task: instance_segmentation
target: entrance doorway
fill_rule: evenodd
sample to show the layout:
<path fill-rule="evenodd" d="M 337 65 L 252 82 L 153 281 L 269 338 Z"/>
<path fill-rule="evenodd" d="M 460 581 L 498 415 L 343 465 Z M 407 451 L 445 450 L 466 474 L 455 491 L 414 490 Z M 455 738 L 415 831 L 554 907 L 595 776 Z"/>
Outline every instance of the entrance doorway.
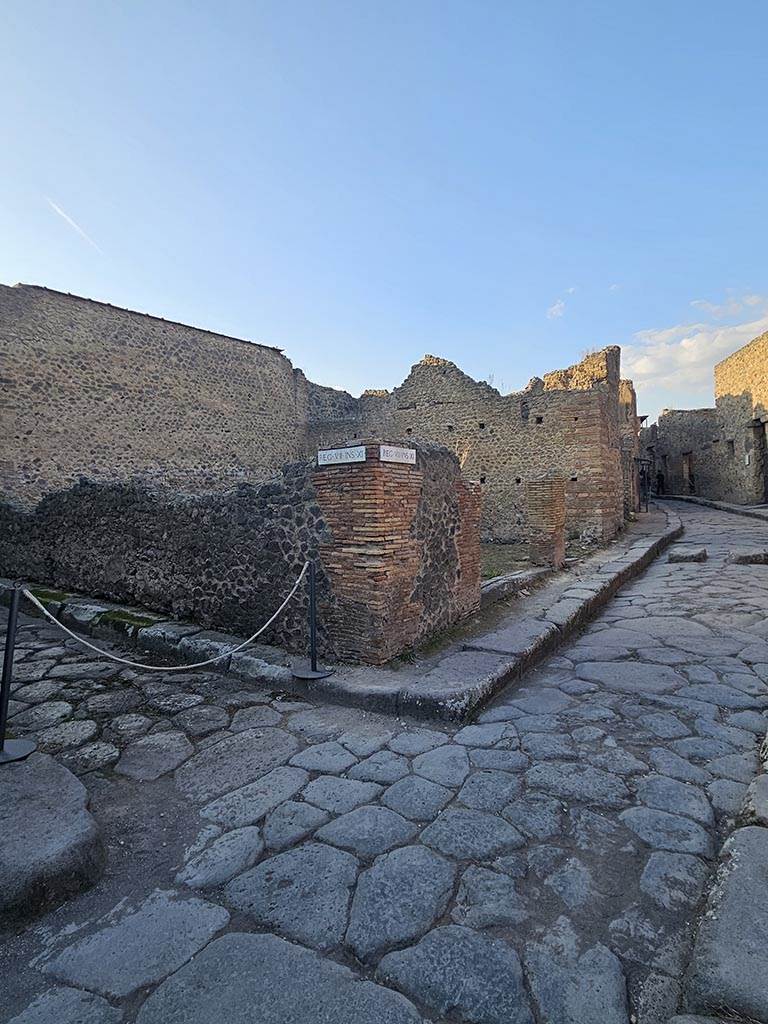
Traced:
<path fill-rule="evenodd" d="M 682 469 L 683 487 L 684 493 L 691 494 L 695 494 L 695 486 L 693 470 L 693 461 L 692 452 L 684 452 L 682 455 Z"/>

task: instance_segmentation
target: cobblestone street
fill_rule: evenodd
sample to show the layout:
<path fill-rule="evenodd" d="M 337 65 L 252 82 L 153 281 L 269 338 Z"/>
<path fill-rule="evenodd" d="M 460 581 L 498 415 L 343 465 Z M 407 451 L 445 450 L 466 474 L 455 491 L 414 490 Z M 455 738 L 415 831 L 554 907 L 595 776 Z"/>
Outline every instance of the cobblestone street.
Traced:
<path fill-rule="evenodd" d="M 768 566 L 729 562 L 730 551 L 767 547 L 768 527 L 760 521 L 675 502 L 685 527 L 684 544 L 708 549 L 706 562 L 669 563 L 665 553 L 612 600 L 598 619 L 463 728 L 409 722 L 251 689 L 234 678 L 201 672 L 144 673 L 92 656 L 42 621 L 25 618 L 19 637 L 10 725 L 15 736 L 29 735 L 82 779 L 107 842 L 106 873 L 95 886 L 6 936 L 0 954 L 4 993 L 0 1018 L 18 1024 L 212 1024 L 417 1024 L 421 1021 L 465 1021 L 477 1024 L 662 1024 L 679 1011 L 682 979 L 688 969 L 696 921 L 720 851 L 758 768 L 758 750 L 768 727 Z"/>

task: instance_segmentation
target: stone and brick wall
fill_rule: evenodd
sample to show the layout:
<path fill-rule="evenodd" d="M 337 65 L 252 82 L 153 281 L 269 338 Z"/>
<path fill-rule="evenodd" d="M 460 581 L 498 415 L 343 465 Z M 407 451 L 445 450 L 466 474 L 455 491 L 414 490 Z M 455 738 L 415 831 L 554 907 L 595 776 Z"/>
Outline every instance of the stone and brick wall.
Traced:
<path fill-rule="evenodd" d="M 715 407 L 693 410 L 665 410 L 652 427 L 641 431 L 641 446 L 653 463 L 654 481 L 661 475 L 666 493 L 693 494 L 718 500 L 743 504 L 757 504 L 768 500 L 768 333 L 758 337 L 715 367 Z"/>
<path fill-rule="evenodd" d="M 262 481 L 301 454 L 303 425 L 297 422 L 295 377 L 291 363 L 277 350 L 43 288 L 0 285 L 0 353 L 6 432 L 0 456 L 0 492 L 28 507 L 47 492 L 73 484 L 80 476 L 105 481 L 143 476 L 169 487 L 190 492 L 232 487 L 237 481 Z"/>
<path fill-rule="evenodd" d="M 480 607 L 479 490 L 463 480 L 456 457 L 435 445 L 418 445 L 415 466 L 379 461 L 379 443 L 368 443 L 366 462 L 317 468 L 313 461 L 294 463 L 261 487 L 243 484 L 231 490 L 186 496 L 139 479 L 106 483 L 83 482 L 45 496 L 32 511 L 0 503 L 0 574 L 125 602 L 247 636 L 275 612 L 307 558 L 318 560 L 319 639 L 324 656 L 379 664 L 437 634 Z M 303 589 L 264 639 L 303 653 L 307 643 L 307 589 Z"/>
<path fill-rule="evenodd" d="M 560 477 L 549 476 L 544 478 L 529 480 L 526 485 L 530 529 L 529 536 L 529 557 L 532 565 L 562 567 L 565 561 L 565 481 Z"/>
<path fill-rule="evenodd" d="M 618 532 L 624 522 L 624 492 L 619 415 L 619 349 L 611 348 L 592 354 L 575 366 L 532 381 L 524 391 L 504 396 L 485 382 L 474 380 L 449 361 L 430 355 L 414 366 L 403 384 L 392 392 L 366 392 L 356 401 L 316 404 L 322 411 L 308 423 L 307 450 L 372 433 L 407 439 L 420 438 L 443 444 L 456 454 L 465 475 L 480 482 L 482 490 L 484 539 L 500 541 L 526 540 L 528 530 L 526 481 L 555 471 L 566 480 L 566 513 L 568 533 L 610 538 Z"/>

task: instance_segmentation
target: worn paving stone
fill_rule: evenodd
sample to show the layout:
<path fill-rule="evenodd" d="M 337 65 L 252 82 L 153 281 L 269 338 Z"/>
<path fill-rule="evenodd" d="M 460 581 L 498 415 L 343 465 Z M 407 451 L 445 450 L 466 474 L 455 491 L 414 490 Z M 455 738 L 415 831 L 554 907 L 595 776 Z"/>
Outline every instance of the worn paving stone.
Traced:
<path fill-rule="evenodd" d="M 58 755 L 59 759 L 63 765 L 73 772 L 79 775 L 109 767 L 115 764 L 118 760 L 120 753 L 117 747 L 107 742 L 94 741 L 73 750 L 69 750 Z"/>
<path fill-rule="evenodd" d="M 394 986 L 404 993 L 422 1002 L 435 1014 L 455 1013 L 456 1019 L 481 1024 L 534 1024 L 523 980 L 522 968 L 516 952 L 502 940 L 478 934 L 465 927 L 450 925 L 430 931 L 416 946 L 401 952 L 392 952 L 382 959 L 376 971 L 377 979 Z"/>
<path fill-rule="evenodd" d="M 662 810 L 687 816 L 707 827 L 714 825 L 714 816 L 708 799 L 701 790 L 691 785 L 660 775 L 650 775 L 640 779 L 636 783 L 638 797 L 647 806 Z"/>
<path fill-rule="evenodd" d="M 351 854 L 320 843 L 309 843 L 272 857 L 234 879 L 225 887 L 225 898 L 229 904 L 251 917 L 256 924 L 275 929 L 289 938 L 316 949 L 330 950 L 341 942 L 346 927 L 350 892 L 357 876 L 358 862 Z"/>
<path fill-rule="evenodd" d="M 524 845 L 524 840 L 519 831 L 502 818 L 479 811 L 450 808 L 441 813 L 421 834 L 421 841 L 446 855 L 459 860 L 487 860 L 512 851 Z"/>
<path fill-rule="evenodd" d="M 116 772 L 140 781 L 151 781 L 177 768 L 194 754 L 194 749 L 184 733 L 171 731 L 142 737 L 134 741 L 126 748 L 115 767 Z"/>
<path fill-rule="evenodd" d="M 513 802 L 503 809 L 503 816 L 518 830 L 531 837 L 539 839 L 549 838 L 560 833 L 563 828 L 562 803 L 556 799 L 543 794 L 530 793 L 523 798 Z"/>
<path fill-rule="evenodd" d="M 733 753 L 733 748 L 728 744 L 722 741 L 711 737 L 691 736 L 670 743 L 671 749 L 686 759 L 707 761 Z"/>
<path fill-rule="evenodd" d="M 453 888 L 456 868 L 434 852 L 421 846 L 411 846 L 397 849 L 378 857 L 371 868 L 361 874 L 354 896 L 345 943 L 362 962 L 378 959 L 387 950 L 414 941 L 424 934 L 446 910 Z M 401 898 L 405 892 L 408 899 Z"/>
<path fill-rule="evenodd" d="M 292 797 L 309 782 L 309 774 L 302 769 L 285 766 L 273 769 L 257 781 L 228 793 L 204 806 L 200 812 L 203 817 L 231 828 L 237 828 L 258 822 L 270 811 L 284 801 Z"/>
<path fill-rule="evenodd" d="M 173 725 L 182 730 L 189 736 L 194 738 L 208 735 L 217 731 L 228 728 L 229 716 L 226 709 L 212 705 L 202 705 L 178 712 L 173 718 Z"/>
<path fill-rule="evenodd" d="M 98 733 L 98 725 L 93 720 L 70 720 L 43 730 L 37 733 L 35 738 L 40 751 L 54 752 L 77 747 L 90 740 Z"/>
<path fill-rule="evenodd" d="M 262 777 L 274 768 L 287 762 L 300 746 L 295 738 L 281 729 L 266 728 L 248 730 L 224 740 L 192 757 L 175 772 L 176 785 L 184 795 L 199 803 L 206 803 L 225 793 L 239 788 Z"/>
<path fill-rule="evenodd" d="M 358 978 L 347 968 L 275 936 L 237 933 L 231 933 L 216 940 L 157 989 L 140 1009 L 136 1024 L 210 1024 L 223 1018 L 227 1024 L 384 1024 L 420 1024 L 422 1019 L 411 1002 L 397 992 Z"/>
<path fill-rule="evenodd" d="M 298 842 L 326 823 L 330 817 L 326 812 L 308 803 L 295 801 L 285 801 L 268 814 L 263 829 L 265 842 L 270 850 L 281 850 Z"/>
<path fill-rule="evenodd" d="M 640 889 L 653 901 L 668 910 L 674 911 L 695 905 L 700 898 L 709 872 L 704 862 L 697 857 L 689 854 L 660 851 L 651 854 L 640 878 Z"/>
<path fill-rule="evenodd" d="M 0 845 L 0 911 L 33 912 L 46 902 L 55 901 L 73 894 L 98 878 L 104 866 L 104 851 L 98 825 L 88 810 L 89 796 L 82 784 L 65 768 L 46 753 L 34 753 L 25 760 L 3 766 L 0 790 L 0 818 L 4 824 Z"/>
<path fill-rule="evenodd" d="M 669 712 L 658 712 L 645 715 L 639 719 L 639 723 L 650 732 L 663 739 L 675 739 L 690 735 L 690 729 L 677 718 Z"/>
<path fill-rule="evenodd" d="M 768 973 L 768 830 L 751 826 L 734 831 L 723 847 L 721 862 L 706 910 L 701 920 L 691 961 L 684 987 L 687 1008 L 695 1013 L 717 1013 L 722 1006 L 757 1021 L 768 1019 L 768 986 L 764 983 Z"/>
<path fill-rule="evenodd" d="M 149 730 L 153 723 L 152 719 L 146 716 L 135 713 L 122 714 L 111 719 L 108 724 L 109 731 L 120 740 L 130 740 L 145 734 Z"/>
<path fill-rule="evenodd" d="M 530 766 L 530 759 L 526 754 L 515 750 L 491 749 L 478 748 L 469 750 L 470 764 L 478 768 L 511 772 L 519 772 Z"/>
<path fill-rule="evenodd" d="M 462 876 L 456 901 L 451 917 L 456 923 L 479 929 L 498 927 L 512 927 L 520 924 L 529 917 L 524 901 L 517 892 L 512 877 L 477 865 L 472 865 L 465 870 Z"/>
<path fill-rule="evenodd" d="M 65 701 L 48 701 L 30 707 L 14 716 L 13 723 L 14 729 L 27 732 L 45 729 L 54 726 L 70 717 L 73 711 L 73 705 Z"/>
<path fill-rule="evenodd" d="M 620 815 L 622 822 L 651 847 L 657 849 L 697 854 L 710 858 L 714 852 L 712 838 L 707 831 L 690 819 L 664 811 L 645 807 L 634 807 L 625 811 Z"/>
<path fill-rule="evenodd" d="M 469 762 L 466 749 L 459 745 L 445 745 L 417 756 L 413 761 L 413 769 L 415 773 L 438 784 L 450 787 L 456 787 L 462 784 L 469 772 Z"/>
<path fill-rule="evenodd" d="M 717 779 L 707 785 L 706 789 L 715 812 L 730 817 L 735 817 L 740 811 L 746 796 L 747 788 L 746 784 L 724 779 Z"/>
<path fill-rule="evenodd" d="M 752 782 L 748 788 L 744 803 L 742 820 L 747 824 L 758 825 L 768 828 L 768 774 L 759 774 Z"/>
<path fill-rule="evenodd" d="M 615 809 L 623 806 L 628 802 L 629 792 L 623 780 L 617 776 L 603 770 L 579 764 L 553 764 L 535 765 L 526 772 L 526 780 L 529 786 L 543 790 L 564 800 L 578 800 L 598 806 Z"/>
<path fill-rule="evenodd" d="M 698 784 L 705 784 L 711 780 L 711 774 L 701 767 L 692 765 L 684 758 L 672 751 L 661 748 L 654 748 L 648 753 L 649 761 L 659 774 L 668 776 L 683 782 Z"/>
<path fill-rule="evenodd" d="M 768 727 L 768 716 L 761 712 L 752 711 L 736 712 L 728 716 L 726 720 L 729 725 L 755 733 L 759 737 L 764 736 Z"/>
<path fill-rule="evenodd" d="M 302 793 L 305 800 L 333 814 L 343 814 L 359 806 L 372 802 L 382 793 L 383 787 L 375 783 L 358 781 L 334 776 L 321 776 L 308 784 Z"/>
<path fill-rule="evenodd" d="M 364 758 L 369 756 L 384 747 L 395 735 L 395 730 L 375 723 L 363 723 L 347 731 L 340 736 L 338 741 L 358 758 Z"/>
<path fill-rule="evenodd" d="M 168 693 L 154 697 L 148 701 L 148 707 L 153 711 L 167 715 L 173 715 L 199 705 L 203 702 L 204 698 L 200 694 L 178 692 L 176 693 Z"/>
<path fill-rule="evenodd" d="M 648 772 L 648 765 L 627 751 L 619 749 L 604 749 L 598 753 L 587 753 L 586 758 L 590 764 L 598 768 L 617 775 L 628 776 Z"/>
<path fill-rule="evenodd" d="M 642 663 L 626 661 L 611 663 L 584 663 L 577 666 L 579 676 L 614 692 L 630 694 L 656 694 L 672 692 L 686 685 L 686 679 L 668 666 L 658 665 L 650 666 Z"/>
<path fill-rule="evenodd" d="M 758 768 L 758 755 L 754 752 L 749 754 L 732 754 L 716 758 L 708 762 L 707 768 L 712 775 L 733 781 L 748 784 L 754 776 Z"/>
<path fill-rule="evenodd" d="M 107 997 L 122 998 L 147 985 L 154 984 L 178 968 L 207 944 L 215 934 L 227 925 L 230 916 L 223 908 L 194 897 L 183 897 L 171 892 L 155 891 L 134 908 L 106 915 L 96 930 L 69 945 L 42 966 L 43 972 L 70 985 L 87 989 Z"/>
<path fill-rule="evenodd" d="M 519 691 L 520 696 L 511 699 L 510 703 L 525 714 L 531 715 L 554 714 L 564 710 L 572 705 L 573 701 L 569 696 L 554 688 L 544 687 L 534 690 L 529 688 Z"/>
<path fill-rule="evenodd" d="M 522 790 L 522 781 L 520 777 L 504 772 L 489 769 L 476 771 L 469 776 L 459 793 L 457 798 L 459 802 L 473 809 L 491 812 L 499 812 L 508 804 L 518 797 Z"/>
<path fill-rule="evenodd" d="M 52 700 L 59 692 L 62 688 L 62 684 L 58 682 L 41 681 L 12 689 L 13 695 L 16 700 L 29 704 L 35 704 Z"/>
<path fill-rule="evenodd" d="M 577 752 L 573 740 L 567 735 L 551 735 L 543 733 L 531 733 L 523 737 L 521 744 L 522 750 L 531 758 L 534 763 L 543 760 L 576 758 Z"/>
<path fill-rule="evenodd" d="M 449 742 L 450 736 L 434 730 L 424 729 L 414 729 L 399 733 L 387 743 L 392 751 L 407 756 L 416 756 L 443 744 Z"/>
<path fill-rule="evenodd" d="M 701 736 L 719 739 L 736 749 L 750 750 L 754 749 L 755 737 L 751 732 L 705 719 L 698 719 L 694 724 L 695 731 Z"/>
<path fill-rule="evenodd" d="M 290 764 L 311 771 L 317 771 L 325 773 L 336 773 L 344 771 L 349 768 L 357 762 L 356 756 L 336 741 L 331 741 L 311 746 L 298 753 L 291 759 Z"/>
<path fill-rule="evenodd" d="M 546 885 L 559 896 L 563 902 L 570 910 L 575 911 L 599 898 L 591 872 L 578 858 L 569 858 L 566 862 L 550 874 L 545 881 Z"/>
<path fill-rule="evenodd" d="M 7 1024 L 119 1024 L 123 1017 L 122 1010 L 113 1007 L 105 1000 L 99 996 L 73 988 L 60 986 L 49 989 L 38 997 L 20 1014 L 12 1018 Z"/>
<path fill-rule="evenodd" d="M 439 812 L 454 797 L 451 790 L 416 775 L 409 775 L 389 787 L 382 796 L 382 803 L 403 816 L 414 821 L 432 821 Z"/>
<path fill-rule="evenodd" d="M 362 858 L 370 858 L 410 841 L 417 832 L 417 827 L 399 814 L 386 807 L 362 806 L 345 814 L 319 829 L 316 836 L 318 840 L 349 850 Z"/>
<path fill-rule="evenodd" d="M 177 874 L 175 880 L 177 884 L 184 884 L 195 889 L 206 889 L 216 887 L 223 884 L 255 864 L 264 850 L 264 844 L 260 831 L 257 827 L 250 826 L 228 832 L 216 839 L 206 848 L 189 859 Z"/>
<path fill-rule="evenodd" d="M 229 727 L 231 731 L 235 733 L 254 728 L 279 725 L 282 716 L 270 707 L 257 705 L 236 711 Z"/>
<path fill-rule="evenodd" d="M 453 741 L 466 746 L 477 747 L 491 747 L 504 738 L 506 731 L 506 723 L 491 723 L 483 725 L 469 725 L 459 730 L 453 737 Z"/>
<path fill-rule="evenodd" d="M 94 694 L 86 699 L 85 706 L 88 715 L 97 717 L 104 716 L 115 716 L 131 712 L 143 703 L 141 694 L 130 688 L 123 689 Z"/>
<path fill-rule="evenodd" d="M 389 750 L 381 750 L 355 765 L 349 770 L 348 777 L 354 780 L 367 781 L 388 785 L 398 781 L 410 772 L 409 764 L 406 758 Z"/>
<path fill-rule="evenodd" d="M 565 1024 L 584 1024 L 588 1021 L 603 1024 L 628 1024 L 629 1020 L 625 980 L 619 960 L 608 948 L 598 944 L 580 953 L 576 932 L 567 918 L 560 918 L 542 941 L 527 944 L 524 951 L 524 964 L 531 990 L 543 1020 Z"/>

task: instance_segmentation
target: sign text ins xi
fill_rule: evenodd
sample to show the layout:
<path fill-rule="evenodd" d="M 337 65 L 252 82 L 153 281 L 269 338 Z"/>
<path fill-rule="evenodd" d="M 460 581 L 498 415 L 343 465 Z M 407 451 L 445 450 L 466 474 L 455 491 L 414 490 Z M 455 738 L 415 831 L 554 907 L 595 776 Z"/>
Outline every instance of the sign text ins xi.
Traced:
<path fill-rule="evenodd" d="M 400 463 L 416 465 L 416 450 L 412 448 L 408 448 L 393 446 L 381 445 L 379 452 L 380 461 Z"/>
<path fill-rule="evenodd" d="M 365 446 L 354 446 L 350 447 L 325 450 L 318 450 L 317 455 L 317 466 L 334 465 L 366 461 L 366 450 Z"/>

